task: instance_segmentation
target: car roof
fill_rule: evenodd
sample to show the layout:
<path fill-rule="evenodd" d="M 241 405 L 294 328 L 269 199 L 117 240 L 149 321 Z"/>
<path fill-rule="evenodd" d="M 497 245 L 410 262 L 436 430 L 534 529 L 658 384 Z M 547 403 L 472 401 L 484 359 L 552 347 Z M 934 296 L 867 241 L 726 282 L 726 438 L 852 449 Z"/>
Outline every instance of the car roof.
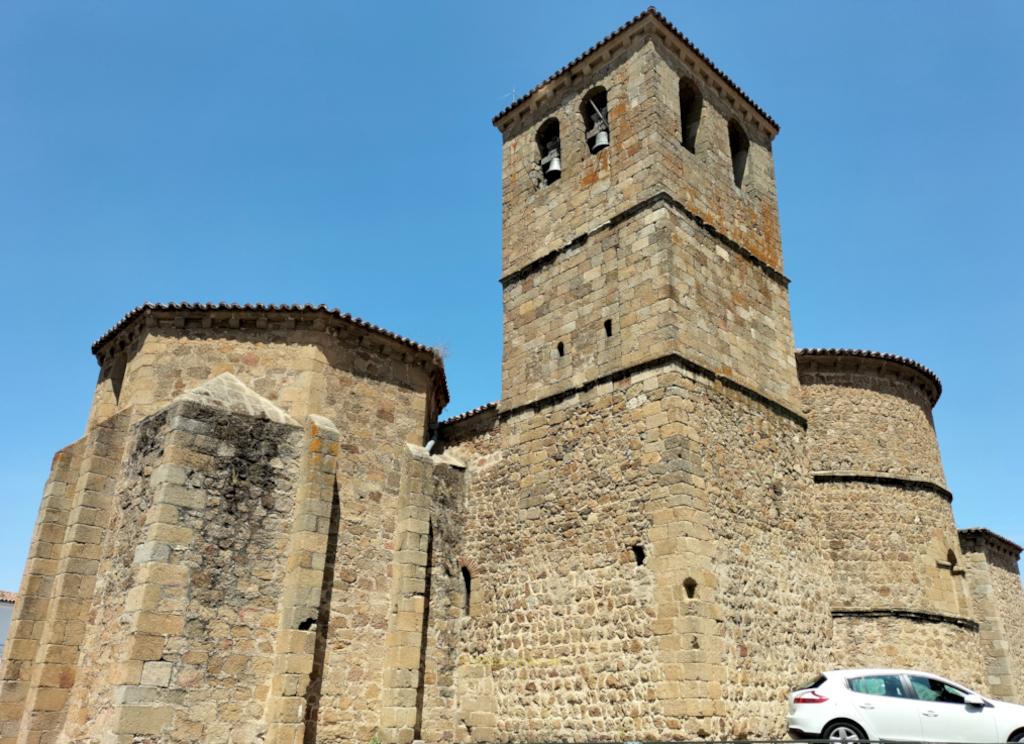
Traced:
<path fill-rule="evenodd" d="M 856 669 L 842 669 L 826 671 L 822 674 L 828 676 L 832 675 L 844 677 L 866 675 L 893 674 L 924 674 L 930 676 L 938 676 L 931 673 L 915 670 L 892 668 L 858 668 Z"/>
<path fill-rule="evenodd" d="M 822 673 L 827 677 L 833 676 L 843 678 L 847 678 L 859 676 L 884 675 L 895 675 L 902 674 L 927 676 L 963 688 L 969 689 L 967 685 L 955 681 L 934 673 L 920 670 L 893 668 L 861 668 L 857 669 L 849 669 L 831 670 Z"/>

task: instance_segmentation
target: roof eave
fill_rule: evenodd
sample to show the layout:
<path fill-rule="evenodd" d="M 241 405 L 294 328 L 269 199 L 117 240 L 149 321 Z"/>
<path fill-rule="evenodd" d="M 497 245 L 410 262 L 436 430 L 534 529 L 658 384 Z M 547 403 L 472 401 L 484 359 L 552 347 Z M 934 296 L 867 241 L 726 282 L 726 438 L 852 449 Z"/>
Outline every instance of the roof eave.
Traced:
<path fill-rule="evenodd" d="M 560 78 L 571 74 L 587 64 L 591 57 L 629 31 L 647 29 L 664 40 L 669 37 L 679 42 L 705 64 L 718 79 L 740 97 L 750 108 L 752 112 L 760 121 L 773 139 L 780 131 L 779 124 L 747 94 L 721 70 L 687 37 L 656 9 L 652 6 L 623 25 L 551 75 L 528 92 L 513 102 L 491 120 L 499 130 L 504 131 L 511 122 L 513 115 L 532 99 L 545 95 L 544 91 Z M 657 34 L 659 28 L 666 33 Z"/>
<path fill-rule="evenodd" d="M 375 335 L 419 355 L 427 357 L 438 389 L 438 414 L 449 401 L 450 397 L 442 356 L 437 349 L 417 342 L 358 317 L 324 305 L 298 305 L 214 303 L 146 303 L 132 309 L 92 345 L 91 352 L 102 365 L 102 355 L 109 346 L 117 341 L 118 337 L 137 322 L 143 322 L 147 315 L 163 312 L 198 313 L 233 312 L 280 313 L 294 315 L 309 313 L 321 314 L 335 321 L 347 324 L 359 332 Z"/>
<path fill-rule="evenodd" d="M 937 374 L 929 368 L 914 360 L 906 357 L 889 353 L 858 349 L 844 348 L 798 348 L 795 353 L 797 361 L 817 358 L 844 359 L 864 359 L 895 364 L 912 370 L 930 383 L 934 390 L 929 396 L 932 407 L 936 405 L 942 393 L 942 384 Z"/>

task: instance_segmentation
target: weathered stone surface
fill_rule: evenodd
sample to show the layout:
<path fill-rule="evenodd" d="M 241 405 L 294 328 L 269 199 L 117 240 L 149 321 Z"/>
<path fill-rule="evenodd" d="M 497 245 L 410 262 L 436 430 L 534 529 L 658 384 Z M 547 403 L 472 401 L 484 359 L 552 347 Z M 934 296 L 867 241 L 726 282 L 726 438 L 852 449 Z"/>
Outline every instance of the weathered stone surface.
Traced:
<path fill-rule="evenodd" d="M 482 695 L 496 707 L 499 738 L 597 738 L 609 732 L 625 737 L 760 735 L 779 730 L 784 709 L 777 704 L 791 680 L 825 666 L 831 590 L 829 576 L 818 569 L 817 521 L 801 501 L 805 488 L 801 428 L 746 397 L 670 367 L 612 383 L 541 412 L 517 415 L 493 431 L 459 443 L 453 450 L 469 463 L 462 561 L 480 568 L 474 579 L 475 612 L 462 620 L 459 670 L 479 670 L 458 683 L 470 702 Z M 782 641 L 797 630 L 808 643 L 797 648 Z M 645 562 L 639 566 L 632 546 L 643 547 Z M 685 586 L 694 580 L 693 598 Z"/>
<path fill-rule="evenodd" d="M 1024 594 L 1021 590 L 1021 576 L 1019 571 L 1020 547 L 986 529 L 960 530 L 960 545 L 967 562 L 967 573 L 975 608 L 975 615 L 979 623 L 984 667 L 988 685 L 994 694 L 1010 700 L 1024 700 L 1024 625 Z"/>
<path fill-rule="evenodd" d="M 838 667 L 893 666 L 927 669 L 996 693 L 986 672 L 977 600 L 971 593 L 978 576 L 968 574 L 949 500 L 932 419 L 932 402 L 937 395 L 937 383 L 912 363 L 865 357 L 854 352 L 801 352 L 798 364 L 808 422 L 809 455 L 815 483 L 811 491 L 816 502 L 828 505 L 823 513 L 822 532 L 832 565 L 835 590 L 831 605 L 837 615 L 833 629 L 832 663 Z"/>
<path fill-rule="evenodd" d="M 184 394 L 180 399 L 194 402 L 207 407 L 220 408 L 228 412 L 261 418 L 277 423 L 297 425 L 294 419 L 271 402 L 260 396 L 240 382 L 237 377 L 228 372 L 224 372 L 211 380 Z"/>
<path fill-rule="evenodd" d="M 975 689 L 986 691 L 991 686 L 985 676 L 977 631 L 942 622 L 928 622 L 895 617 L 872 618 L 836 617 L 834 626 L 832 650 L 833 664 L 837 667 L 894 667 L 926 670 L 956 680 Z"/>
<path fill-rule="evenodd" d="M 944 488 L 946 484 L 932 417 L 932 404 L 926 392 L 929 388 L 923 374 L 905 364 L 836 353 L 799 356 L 799 370 L 802 396 L 812 434 L 819 432 L 811 449 L 810 466 L 817 473 L 892 477 L 926 481 Z"/>

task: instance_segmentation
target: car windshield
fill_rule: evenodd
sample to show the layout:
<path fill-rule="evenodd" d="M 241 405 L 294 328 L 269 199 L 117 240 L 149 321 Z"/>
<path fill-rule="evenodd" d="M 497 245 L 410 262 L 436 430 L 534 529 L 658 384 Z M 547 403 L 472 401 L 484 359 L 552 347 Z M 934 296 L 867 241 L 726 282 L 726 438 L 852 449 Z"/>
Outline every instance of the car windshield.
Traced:
<path fill-rule="evenodd" d="M 931 702 L 938 702 L 960 704 L 964 704 L 966 696 L 970 693 L 953 685 L 934 678 L 919 676 L 911 676 L 910 680 L 916 694 L 919 699 Z"/>

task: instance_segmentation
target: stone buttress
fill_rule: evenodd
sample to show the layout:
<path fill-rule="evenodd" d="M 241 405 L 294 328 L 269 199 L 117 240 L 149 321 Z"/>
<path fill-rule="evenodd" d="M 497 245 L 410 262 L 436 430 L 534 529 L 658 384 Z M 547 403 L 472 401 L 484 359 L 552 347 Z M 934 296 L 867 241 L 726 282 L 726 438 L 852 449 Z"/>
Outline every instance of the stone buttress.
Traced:
<path fill-rule="evenodd" d="M 966 575 L 980 628 L 980 639 L 986 680 L 991 694 L 1002 699 L 1024 704 L 1024 595 L 1019 566 L 1021 547 L 987 529 L 972 528 L 959 530 L 959 544 L 966 563 Z"/>

